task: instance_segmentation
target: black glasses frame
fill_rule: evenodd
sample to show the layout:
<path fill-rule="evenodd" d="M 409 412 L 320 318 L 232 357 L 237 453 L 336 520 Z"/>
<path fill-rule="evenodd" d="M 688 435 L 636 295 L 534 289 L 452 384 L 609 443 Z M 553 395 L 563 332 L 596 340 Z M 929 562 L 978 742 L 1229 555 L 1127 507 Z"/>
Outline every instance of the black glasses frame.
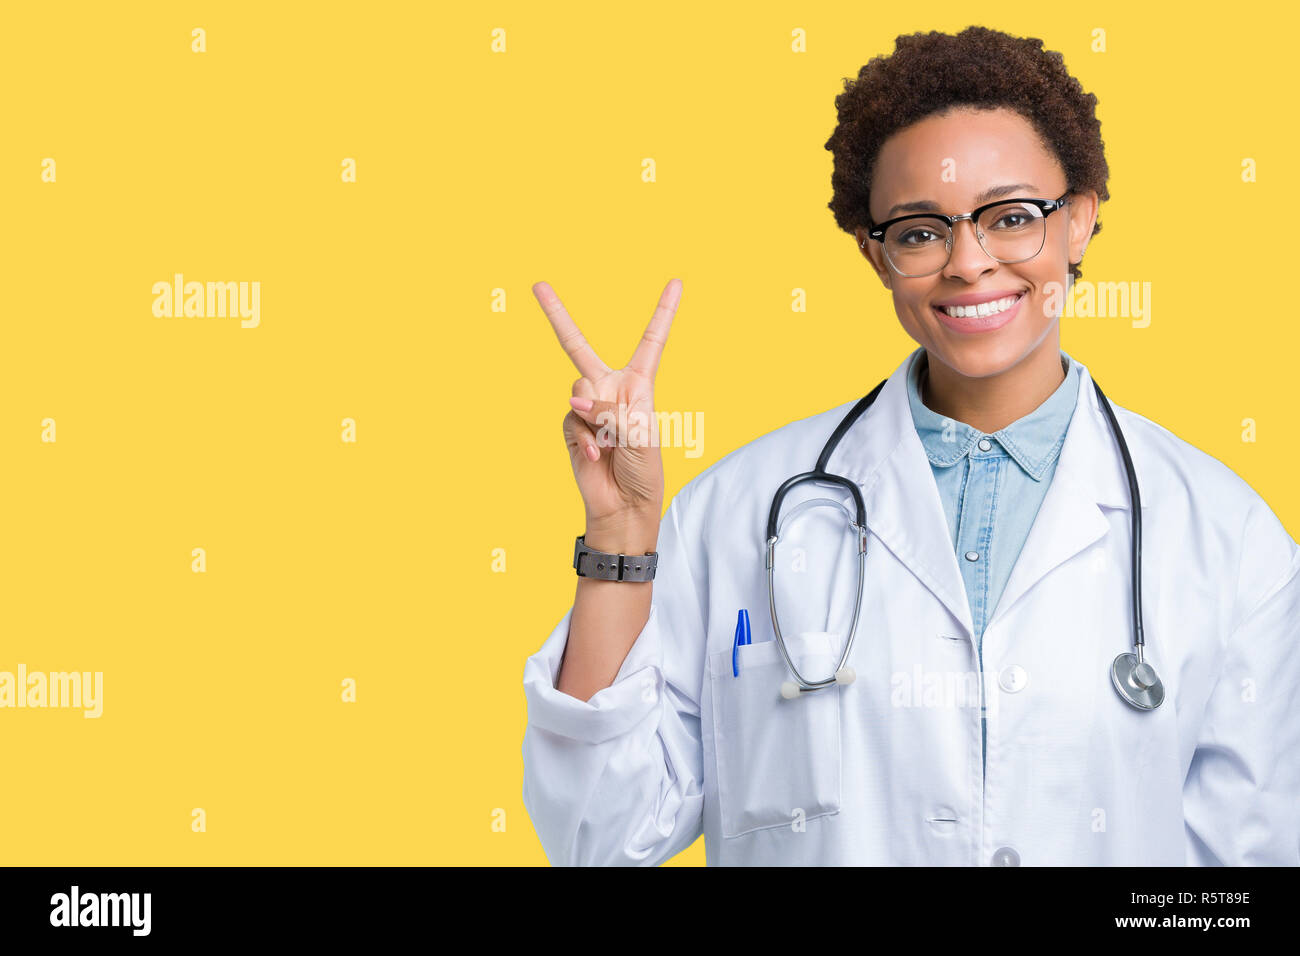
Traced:
<path fill-rule="evenodd" d="M 936 219 L 946 222 L 951 233 L 956 223 L 965 220 L 970 220 L 973 224 L 983 212 L 998 205 L 1014 203 L 1031 204 L 1042 210 L 1044 220 L 1053 212 L 1063 207 L 1072 191 L 1068 191 L 1056 200 L 1033 198 L 1006 198 L 987 203 L 966 214 L 951 216 L 940 213 L 917 213 L 894 218 L 872 227 L 867 232 L 868 238 L 883 242 L 885 232 L 889 227 L 901 222 L 920 219 Z"/>

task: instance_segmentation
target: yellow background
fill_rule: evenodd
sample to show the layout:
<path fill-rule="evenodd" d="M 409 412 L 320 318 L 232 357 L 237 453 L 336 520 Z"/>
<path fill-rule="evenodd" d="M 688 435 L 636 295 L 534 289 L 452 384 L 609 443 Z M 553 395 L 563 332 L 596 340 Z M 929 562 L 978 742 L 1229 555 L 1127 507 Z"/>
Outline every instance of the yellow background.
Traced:
<path fill-rule="evenodd" d="M 4 335 L 0 356 L 0 669 L 104 671 L 104 712 L 0 710 L 0 862 L 19 864 L 489 864 L 546 862 L 521 800 L 522 669 L 573 600 L 572 542 L 584 516 L 560 432 L 574 371 L 529 290 L 549 280 L 607 364 L 628 359 L 667 279 L 681 277 L 684 294 L 656 385 L 658 407 L 704 414 L 704 455 L 666 448 L 667 498 L 712 462 L 764 432 L 864 394 L 911 351 L 886 294 L 828 212 L 835 95 L 868 58 L 891 50 L 897 33 L 981 24 L 1041 37 L 1099 99 L 1113 193 L 1084 264 L 1085 280 L 1150 281 L 1154 317 L 1144 330 L 1123 319 L 1064 319 L 1063 348 L 1092 367 L 1110 396 L 1227 463 L 1260 492 L 1295 536 L 1300 527 L 1296 408 L 1295 224 L 1294 27 L 1267 13 L 1182 5 L 1168 15 L 1139 4 L 1000 4 L 987 16 L 964 4 L 777 3 L 616 5 L 158 2 L 5 4 L 0 15 L 0 229 Z M 261 281 L 261 327 L 244 330 L 236 319 L 154 318 L 152 284 L 178 272 L 197 281 Z M 808 290 L 808 313 L 790 312 L 793 288 Z M 1258 160 L 1258 183 L 1241 182 L 1242 158 Z M 357 680 L 357 703 L 340 702 L 340 681 Z M 192 28 L 207 30 L 207 53 L 191 52 Z M 642 158 L 656 159 L 658 182 L 641 182 Z M 357 444 L 339 440 L 345 417 L 357 420 Z M 341 182 L 343 158 L 356 158 L 358 182 Z M 1258 420 L 1258 442 L 1242 442 L 1242 419 Z M 57 183 L 40 181 L 43 158 L 57 160 Z M 790 52 L 793 29 L 807 30 L 807 53 Z M 207 573 L 191 572 L 194 547 L 207 549 Z M 207 832 L 191 832 L 192 808 L 207 811 Z M 45 417 L 57 420 L 57 443 L 40 441 Z M 703 863 L 702 840 L 673 862 Z M 1093 28 L 1106 29 L 1107 52 L 1091 52 Z M 491 52 L 492 29 L 506 30 L 506 53 Z M 507 572 L 492 573 L 495 548 L 506 549 Z M 492 311 L 493 289 L 505 289 L 507 311 Z"/>

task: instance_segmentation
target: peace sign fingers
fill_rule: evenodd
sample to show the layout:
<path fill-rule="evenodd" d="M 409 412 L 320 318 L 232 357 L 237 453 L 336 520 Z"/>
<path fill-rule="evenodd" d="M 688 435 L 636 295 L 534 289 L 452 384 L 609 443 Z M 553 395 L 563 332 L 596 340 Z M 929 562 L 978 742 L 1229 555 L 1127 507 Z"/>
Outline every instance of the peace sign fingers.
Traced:
<path fill-rule="evenodd" d="M 682 285 L 679 279 L 673 279 L 665 286 L 658 304 L 635 352 L 627 367 L 644 375 L 652 381 L 655 376 L 671 324 L 680 301 Z"/>
<path fill-rule="evenodd" d="M 609 373 L 610 369 L 595 353 L 549 284 L 543 281 L 536 284 L 531 288 L 543 309 L 566 353 L 583 376 L 594 381 Z"/>

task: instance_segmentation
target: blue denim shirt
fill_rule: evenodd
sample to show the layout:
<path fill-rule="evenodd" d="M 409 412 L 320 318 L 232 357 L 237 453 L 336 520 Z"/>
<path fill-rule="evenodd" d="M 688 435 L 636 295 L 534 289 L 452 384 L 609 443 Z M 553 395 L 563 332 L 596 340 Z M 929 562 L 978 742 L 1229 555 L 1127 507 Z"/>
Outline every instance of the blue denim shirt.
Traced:
<path fill-rule="evenodd" d="M 936 481 L 967 592 L 975 635 L 978 642 L 1005 586 L 1050 484 L 1077 400 L 1079 373 L 1071 357 L 1060 352 L 1067 369 L 1064 381 L 1036 410 L 994 433 L 984 434 L 971 426 L 936 413 L 922 403 L 918 386 L 928 358 L 920 347 L 913 354 L 907 377 L 912 416 Z"/>
<path fill-rule="evenodd" d="M 918 384 L 929 357 L 920 347 L 913 354 L 907 377 L 912 417 L 936 481 L 966 589 L 982 669 L 982 638 L 985 626 L 1000 597 L 1051 482 L 1077 400 L 1080 377 L 1076 364 L 1063 350 L 1060 354 L 1067 373 L 1061 385 L 1034 411 L 992 434 L 984 434 L 971 426 L 936 413 L 922 403 Z M 985 756 L 987 726 L 982 720 Z"/>

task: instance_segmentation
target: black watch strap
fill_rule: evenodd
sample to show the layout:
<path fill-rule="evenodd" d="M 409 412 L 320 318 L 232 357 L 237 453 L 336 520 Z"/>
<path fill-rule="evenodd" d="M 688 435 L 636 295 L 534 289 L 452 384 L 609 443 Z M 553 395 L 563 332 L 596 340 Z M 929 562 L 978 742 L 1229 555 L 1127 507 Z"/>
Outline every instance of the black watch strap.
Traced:
<path fill-rule="evenodd" d="M 657 566 L 658 552 L 650 552 L 640 555 L 613 554 L 592 549 L 584 544 L 585 534 L 576 537 L 573 564 L 578 575 L 604 580 L 636 582 L 650 581 L 654 579 Z"/>

